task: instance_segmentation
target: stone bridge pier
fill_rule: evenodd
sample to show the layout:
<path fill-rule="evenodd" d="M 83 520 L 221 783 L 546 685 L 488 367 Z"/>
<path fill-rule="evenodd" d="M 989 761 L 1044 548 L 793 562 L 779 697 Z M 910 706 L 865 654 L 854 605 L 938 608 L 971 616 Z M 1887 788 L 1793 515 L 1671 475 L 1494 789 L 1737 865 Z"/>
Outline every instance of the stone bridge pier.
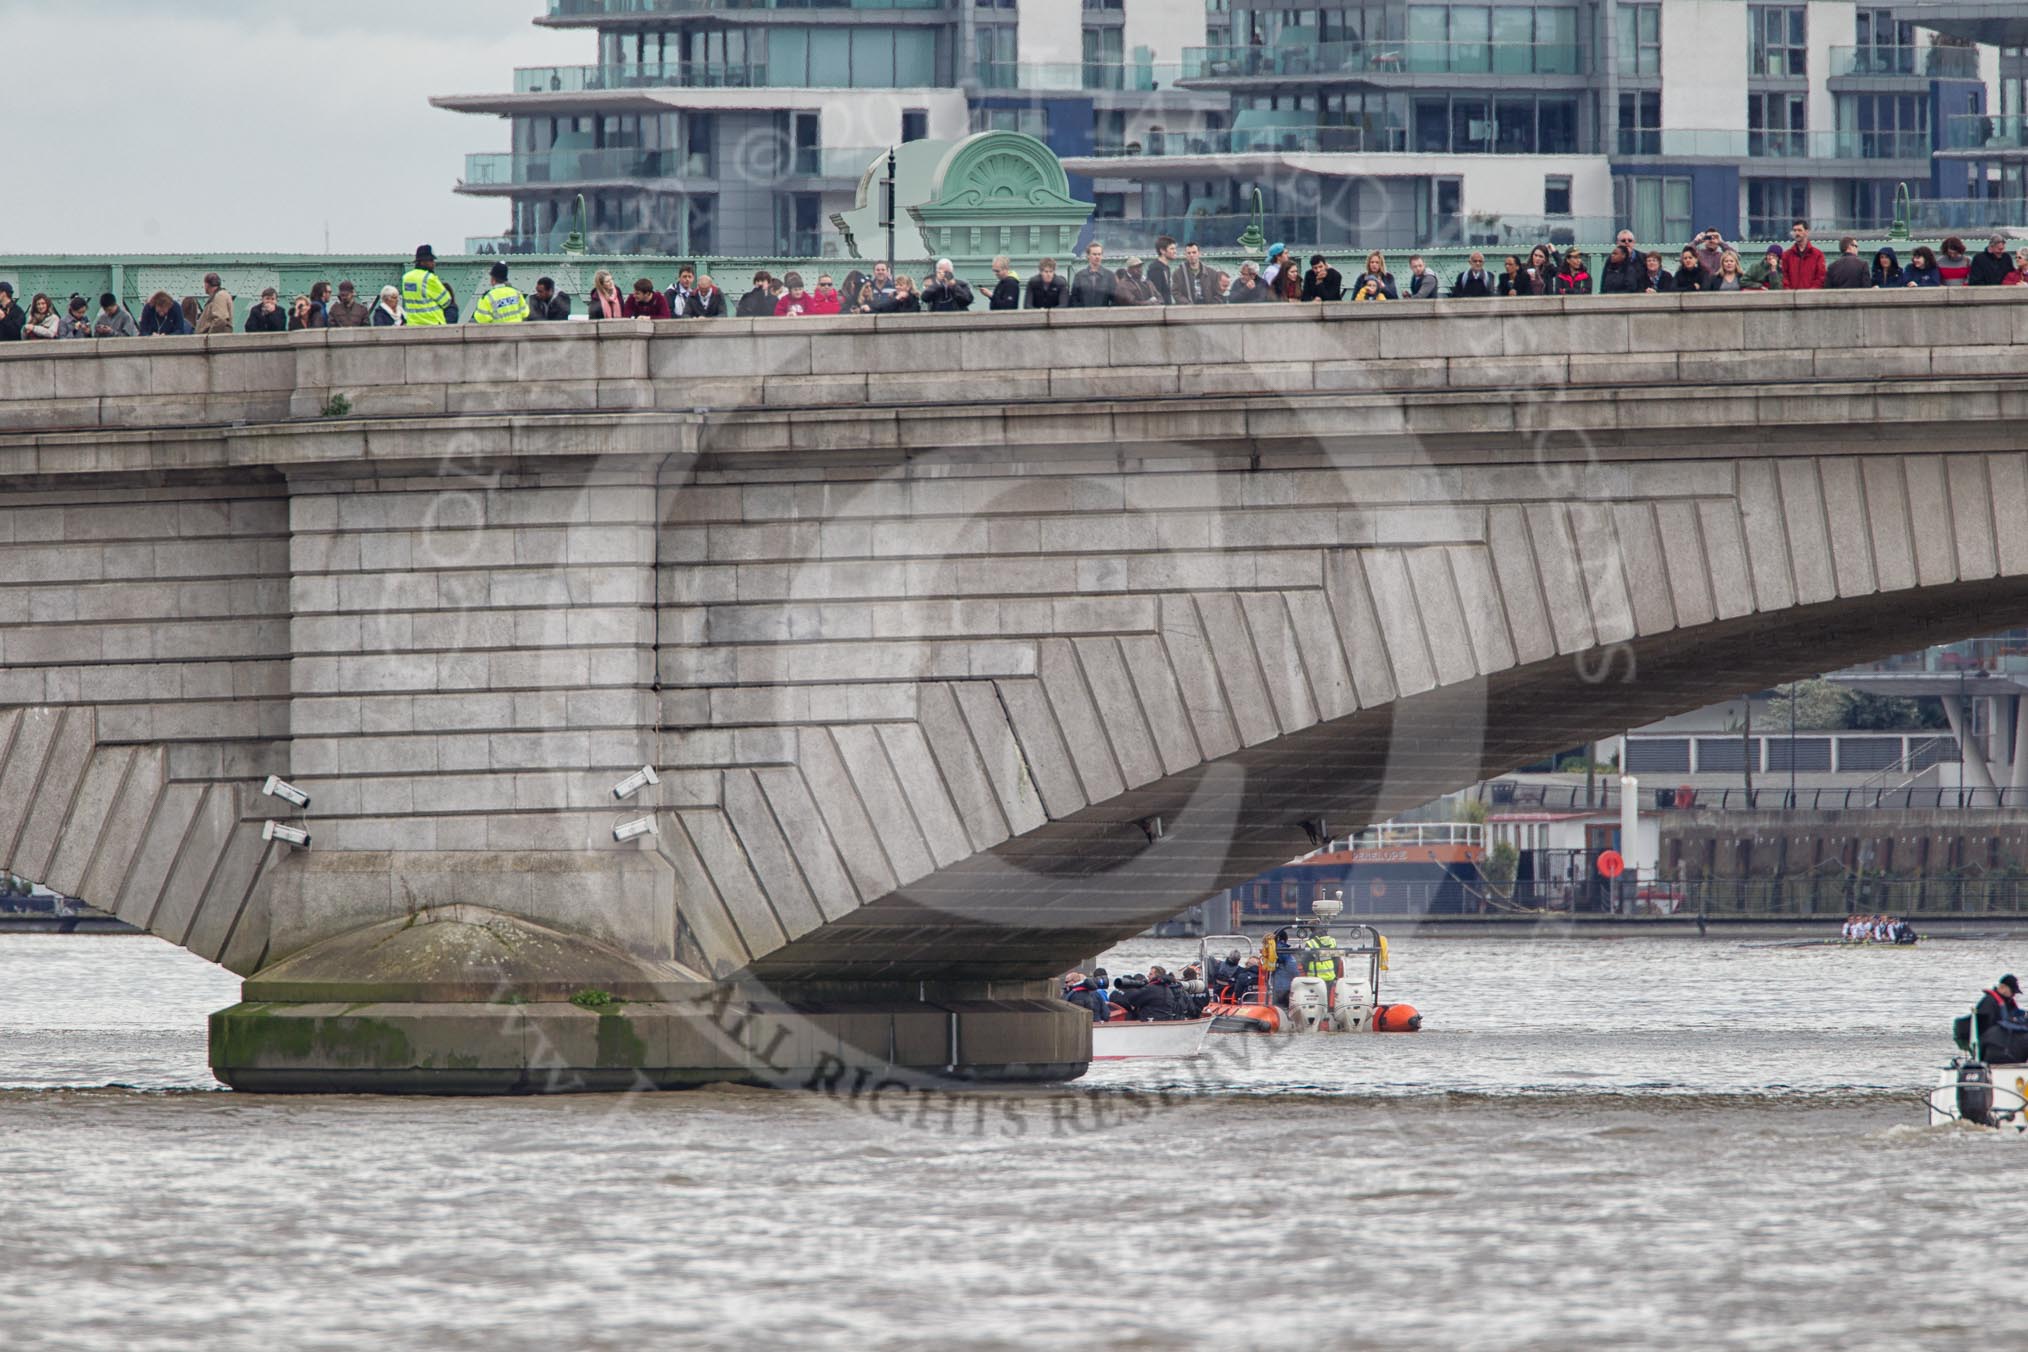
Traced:
<path fill-rule="evenodd" d="M 0 865 L 105 908 L 244 976 L 243 1001 L 212 1020 L 217 1074 L 239 1088 L 489 1092 L 808 1080 L 844 1070 L 965 1079 L 1064 1079 L 1088 1061 L 1089 1025 L 1053 994 L 1064 966 L 1308 847 L 1554 749 L 1775 681 L 2028 619 L 2028 460 L 2020 427 L 2028 309 L 1959 291 L 1361 307 L 545 326 L 61 344 L 0 353 Z M 307 808 L 262 791 L 271 774 L 309 795 Z M 644 766 L 657 782 L 614 796 Z"/>

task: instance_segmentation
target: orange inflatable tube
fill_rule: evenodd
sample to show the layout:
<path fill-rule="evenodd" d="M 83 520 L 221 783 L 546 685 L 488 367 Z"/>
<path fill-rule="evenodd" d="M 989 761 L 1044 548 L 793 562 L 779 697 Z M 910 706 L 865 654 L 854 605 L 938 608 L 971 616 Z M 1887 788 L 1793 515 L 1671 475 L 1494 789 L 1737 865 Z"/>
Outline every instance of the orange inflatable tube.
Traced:
<path fill-rule="evenodd" d="M 1412 1005 L 1394 1004 L 1376 1007 L 1373 1017 L 1373 1027 L 1375 1032 L 1419 1032 L 1422 1022 L 1420 1014 Z"/>
<path fill-rule="evenodd" d="M 1264 1004 L 1238 1004 L 1226 1002 L 1215 1002 L 1206 1006 L 1205 1013 L 1214 1016 L 1213 1031 L 1226 1032 L 1253 1032 L 1272 1033 L 1281 1031 L 1283 1016 L 1279 1008 Z"/>

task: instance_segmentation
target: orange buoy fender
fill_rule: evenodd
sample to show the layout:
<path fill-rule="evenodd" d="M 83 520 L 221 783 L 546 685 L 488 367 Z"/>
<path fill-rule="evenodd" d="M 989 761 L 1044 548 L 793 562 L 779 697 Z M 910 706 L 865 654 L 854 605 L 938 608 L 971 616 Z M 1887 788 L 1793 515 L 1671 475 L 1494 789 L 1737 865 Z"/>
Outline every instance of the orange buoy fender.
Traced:
<path fill-rule="evenodd" d="M 1401 1004 L 1379 1006 L 1374 1013 L 1373 1024 L 1375 1031 L 1386 1032 L 1417 1032 L 1422 1024 L 1421 1016 L 1413 1006 Z"/>

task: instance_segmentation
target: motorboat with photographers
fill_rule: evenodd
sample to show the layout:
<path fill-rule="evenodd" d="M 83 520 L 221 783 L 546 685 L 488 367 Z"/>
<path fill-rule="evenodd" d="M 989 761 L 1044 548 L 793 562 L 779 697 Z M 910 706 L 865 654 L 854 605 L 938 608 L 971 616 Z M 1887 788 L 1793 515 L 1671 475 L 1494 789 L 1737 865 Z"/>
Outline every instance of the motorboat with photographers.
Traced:
<path fill-rule="evenodd" d="M 1213 1032 L 1293 1033 L 1298 1032 L 1417 1032 L 1423 1019 L 1413 1006 L 1381 1001 L 1381 974 L 1388 969 L 1388 942 L 1371 924 L 1336 924 L 1344 908 L 1341 897 L 1319 897 L 1311 903 L 1311 913 L 1277 929 L 1257 946 L 1245 935 L 1205 935 L 1200 941 L 1200 964 L 1213 997 L 1206 1010 L 1214 1016 Z"/>
<path fill-rule="evenodd" d="M 1948 1063 L 1929 1095 L 1929 1119 L 1932 1125 L 1961 1121 L 1980 1126 L 2028 1133 L 2028 1014 L 2019 1006 L 2020 982 L 2009 973 L 1982 993 L 1971 1013 L 1957 1017 L 1953 1025 L 1953 1040 L 1966 1055 Z"/>

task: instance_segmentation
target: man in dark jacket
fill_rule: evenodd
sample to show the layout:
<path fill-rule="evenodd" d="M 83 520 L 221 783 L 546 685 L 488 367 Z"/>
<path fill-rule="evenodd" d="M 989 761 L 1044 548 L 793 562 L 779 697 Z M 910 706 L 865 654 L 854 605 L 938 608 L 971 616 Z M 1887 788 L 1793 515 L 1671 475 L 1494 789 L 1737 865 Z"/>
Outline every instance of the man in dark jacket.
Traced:
<path fill-rule="evenodd" d="M 277 333 L 288 332 L 289 313 L 280 306 L 276 288 L 270 287 L 264 290 L 259 301 L 249 313 L 243 331 L 247 333 Z"/>
<path fill-rule="evenodd" d="M 1195 305 L 1224 303 L 1224 289 L 1217 285 L 1217 274 L 1203 263 L 1199 247 L 1195 242 L 1185 246 L 1183 262 L 1170 271 L 1170 284 L 1174 303 Z"/>
<path fill-rule="evenodd" d="M 1609 256 L 1600 276 L 1600 289 L 1602 293 L 1637 293 L 1649 290 L 1646 255 L 1637 249 L 1633 232 L 1629 230 L 1621 230 L 1616 239 L 1616 251 Z M 1624 257 L 1619 255 L 1618 250 L 1624 250 Z"/>
<path fill-rule="evenodd" d="M 1006 255 L 995 256 L 992 265 L 993 271 L 997 279 L 989 300 L 989 311 L 1015 310 L 1019 308 L 1021 292 L 1020 282 L 1011 269 L 1011 261 Z"/>
<path fill-rule="evenodd" d="M 152 296 L 140 315 L 139 336 L 186 336 L 192 334 L 192 327 L 180 306 L 165 292 L 159 291 Z"/>
<path fill-rule="evenodd" d="M 368 327 L 371 316 L 371 308 L 357 299 L 355 283 L 349 280 L 342 280 L 337 287 L 337 299 L 328 306 L 329 327 L 338 328 Z"/>
<path fill-rule="evenodd" d="M 736 309 L 736 317 L 745 318 L 773 317 L 775 311 L 775 299 L 770 290 L 770 276 L 764 269 L 754 274 L 753 289 L 739 299 Z"/>
<path fill-rule="evenodd" d="M 1977 1044 L 1982 1059 L 1991 1064 L 2019 1064 L 2028 1061 L 2028 1015 L 2024 1015 L 2017 1002 L 2021 988 L 2017 977 L 2008 973 L 1994 987 L 1984 992 L 1974 1011 Z"/>
<path fill-rule="evenodd" d="M 10 283 L 0 281 L 0 341 L 22 341 L 25 322 L 25 316 L 15 297 L 14 289 Z"/>
<path fill-rule="evenodd" d="M 685 316 L 689 297 L 694 291 L 696 286 L 696 273 L 693 267 L 687 264 L 680 267 L 676 281 L 665 292 L 672 318 L 680 318 Z"/>
<path fill-rule="evenodd" d="M 686 299 L 683 318 L 720 318 L 726 315 L 725 293 L 715 283 L 710 276 L 706 275 L 698 279 L 696 287 Z"/>
<path fill-rule="evenodd" d="M 1301 301 L 1337 301 L 1343 299 L 1342 277 L 1337 269 L 1330 267 L 1324 255 L 1318 254 L 1312 256 L 1302 282 Z"/>
<path fill-rule="evenodd" d="M 1182 1017 L 1177 996 L 1179 992 L 1176 985 L 1161 967 L 1151 967 L 1144 985 L 1115 989 L 1111 998 L 1113 1003 L 1125 1009 L 1130 1019 L 1142 1021 L 1165 1021 Z"/>
<path fill-rule="evenodd" d="M 558 322 L 570 320 L 571 315 L 571 300 L 568 294 L 557 292 L 552 278 L 546 276 L 538 279 L 533 293 L 528 299 L 529 309 L 528 322 Z"/>
<path fill-rule="evenodd" d="M 1088 1010 L 1094 1023 L 1109 1021 L 1111 1007 L 1105 995 L 1101 993 L 1091 979 L 1081 972 L 1071 972 L 1065 976 L 1065 990 L 1063 998 L 1068 1002 Z"/>
<path fill-rule="evenodd" d="M 1475 251 L 1470 257 L 1468 268 L 1460 274 L 1452 289 L 1452 298 L 1484 298 L 1494 295 L 1495 280 L 1486 272 L 1484 254 Z"/>
<path fill-rule="evenodd" d="M 1968 280 L 1969 286 L 2000 286 L 2014 270 L 2013 260 L 2008 250 L 2006 237 L 1996 234 L 1990 237 L 1987 249 L 1972 260 Z"/>
<path fill-rule="evenodd" d="M 959 312 L 968 310 L 974 302 L 974 295 L 968 283 L 955 277 L 953 264 L 946 258 L 938 260 L 934 274 L 926 283 L 922 292 L 923 308 L 931 312 Z"/>
<path fill-rule="evenodd" d="M 1226 299 L 1227 304 L 1266 303 L 1273 299 L 1271 290 L 1260 277 L 1257 264 L 1249 259 L 1241 264 L 1238 275 L 1229 289 Z"/>
<path fill-rule="evenodd" d="M 1827 267 L 1825 285 L 1826 289 L 1863 289 L 1872 287 L 1871 269 L 1860 256 L 1858 242 L 1850 235 L 1840 239 L 1840 256 Z"/>
<path fill-rule="evenodd" d="M 1173 275 L 1176 268 L 1176 241 L 1171 236 L 1161 235 L 1155 241 L 1154 260 L 1147 270 L 1147 279 L 1152 288 L 1158 303 L 1166 306 L 1176 303 L 1174 294 Z"/>
<path fill-rule="evenodd" d="M 1026 290 L 1026 304 L 1029 309 L 1048 309 L 1065 307 L 1068 303 L 1068 286 L 1057 273 L 1057 264 L 1053 258 L 1044 258 L 1039 261 L 1037 274 L 1029 281 Z"/>
<path fill-rule="evenodd" d="M 1116 304 L 1116 285 L 1114 275 L 1103 266 L 1104 247 L 1095 240 L 1087 249 L 1088 268 L 1079 271 L 1072 279 L 1068 303 L 1071 308 L 1088 308 L 1109 307 Z"/>

